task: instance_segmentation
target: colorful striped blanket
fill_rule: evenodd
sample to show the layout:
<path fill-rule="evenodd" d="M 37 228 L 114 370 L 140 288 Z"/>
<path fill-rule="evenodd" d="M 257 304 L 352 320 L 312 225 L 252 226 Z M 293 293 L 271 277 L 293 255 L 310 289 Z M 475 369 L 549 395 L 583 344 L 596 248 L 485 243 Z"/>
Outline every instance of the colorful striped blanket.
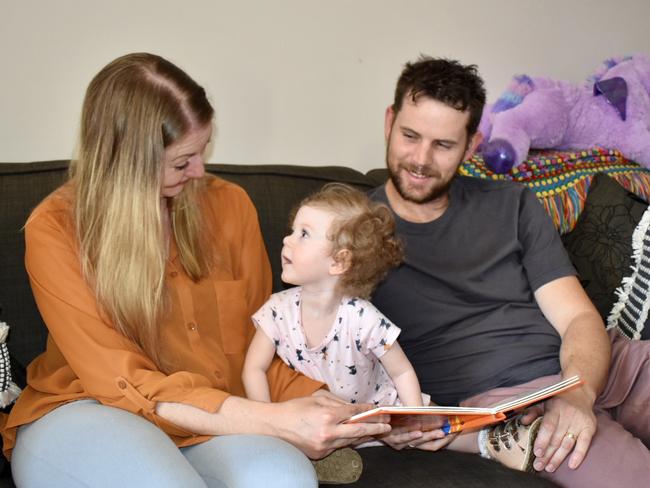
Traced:
<path fill-rule="evenodd" d="M 552 218 L 557 229 L 563 234 L 573 229 L 583 208 L 592 177 L 597 173 L 606 173 L 624 187 L 647 201 L 650 201 L 650 170 L 624 158 L 619 151 L 599 148 L 580 151 L 539 151 L 531 152 L 527 161 L 516 167 L 506 174 L 496 174 L 488 169 L 479 153 L 459 167 L 459 173 L 467 176 L 497 180 L 507 179 L 524 184 L 534 191 Z"/>

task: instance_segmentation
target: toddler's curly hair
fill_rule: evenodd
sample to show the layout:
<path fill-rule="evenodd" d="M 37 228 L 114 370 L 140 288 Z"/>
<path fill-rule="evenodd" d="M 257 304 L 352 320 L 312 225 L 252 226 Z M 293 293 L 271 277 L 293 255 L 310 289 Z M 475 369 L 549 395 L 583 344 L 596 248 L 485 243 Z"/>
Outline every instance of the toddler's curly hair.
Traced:
<path fill-rule="evenodd" d="M 328 183 L 320 190 L 303 199 L 292 214 L 291 222 L 300 207 L 307 206 L 332 212 L 335 216 L 327 235 L 332 244 L 331 255 L 336 261 L 347 260 L 348 268 L 341 276 L 338 284 L 340 292 L 345 295 L 368 299 L 380 281 L 384 279 L 390 269 L 400 264 L 403 258 L 403 247 L 398 238 L 394 235 L 395 223 L 392 213 L 386 205 L 372 201 L 362 192 L 348 185 L 340 183 Z"/>

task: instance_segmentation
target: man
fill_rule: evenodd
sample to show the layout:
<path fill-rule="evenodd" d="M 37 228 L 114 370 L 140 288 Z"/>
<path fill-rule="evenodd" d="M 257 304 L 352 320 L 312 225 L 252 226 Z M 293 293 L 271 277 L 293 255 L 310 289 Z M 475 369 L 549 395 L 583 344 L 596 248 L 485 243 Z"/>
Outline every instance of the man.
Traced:
<path fill-rule="evenodd" d="M 600 317 L 582 289 L 555 229 L 532 192 L 519 185 L 456 176 L 457 167 L 473 153 L 482 140 L 477 128 L 485 101 L 484 85 L 473 66 L 464 66 L 452 60 L 425 58 L 407 64 L 398 81 L 394 102 L 385 112 L 386 158 L 390 179 L 371 196 L 388 204 L 396 215 L 396 230 L 405 243 L 406 260 L 378 289 L 372 302 L 403 330 L 399 341 L 413 364 L 423 389 L 439 404 L 485 405 L 562 377 L 580 375 L 585 385 L 545 402 L 544 416 L 533 446 L 520 446 L 518 455 L 525 457 L 529 448 L 534 447 L 534 469 L 563 486 L 636 486 L 644 484 L 650 473 L 650 453 L 646 446 L 650 441 L 649 415 L 643 412 L 642 427 L 624 420 L 628 400 L 647 406 L 650 392 L 639 397 L 639 390 L 649 391 L 648 343 L 616 343 L 610 369 L 610 342 Z M 488 448 L 501 442 L 498 436 L 482 444 L 482 454 L 503 462 L 502 455 L 527 432 L 518 427 L 517 434 L 498 431 L 507 448 Z M 439 448 L 425 434 L 405 434 L 392 444 Z M 522 421 L 529 424 L 536 415 L 528 414 Z M 621 394 L 623 383 L 631 395 Z"/>

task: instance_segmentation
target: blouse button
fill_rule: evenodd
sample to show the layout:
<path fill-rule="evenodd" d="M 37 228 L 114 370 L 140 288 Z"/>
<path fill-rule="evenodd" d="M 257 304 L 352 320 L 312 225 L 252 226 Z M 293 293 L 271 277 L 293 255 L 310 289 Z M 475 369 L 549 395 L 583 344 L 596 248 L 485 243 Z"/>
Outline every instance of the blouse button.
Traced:
<path fill-rule="evenodd" d="M 118 383 L 118 387 L 121 389 L 126 389 L 127 387 L 127 385 L 125 381 L 121 380 Z"/>
<path fill-rule="evenodd" d="M 193 322 L 191 322 L 187 324 L 188 329 L 192 331 L 195 331 L 197 327 L 195 323 Z"/>

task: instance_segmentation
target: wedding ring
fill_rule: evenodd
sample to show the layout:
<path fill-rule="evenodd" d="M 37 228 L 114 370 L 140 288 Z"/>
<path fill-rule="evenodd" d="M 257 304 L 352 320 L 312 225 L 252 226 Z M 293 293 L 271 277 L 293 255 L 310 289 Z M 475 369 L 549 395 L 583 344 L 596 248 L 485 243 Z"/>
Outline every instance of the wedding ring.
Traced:
<path fill-rule="evenodd" d="M 565 435 L 566 438 L 570 438 L 573 441 L 575 441 L 576 437 L 576 435 L 571 432 L 567 431 Z"/>
<path fill-rule="evenodd" d="M 408 445 L 409 448 L 415 448 L 415 445 L 410 443 Z"/>

